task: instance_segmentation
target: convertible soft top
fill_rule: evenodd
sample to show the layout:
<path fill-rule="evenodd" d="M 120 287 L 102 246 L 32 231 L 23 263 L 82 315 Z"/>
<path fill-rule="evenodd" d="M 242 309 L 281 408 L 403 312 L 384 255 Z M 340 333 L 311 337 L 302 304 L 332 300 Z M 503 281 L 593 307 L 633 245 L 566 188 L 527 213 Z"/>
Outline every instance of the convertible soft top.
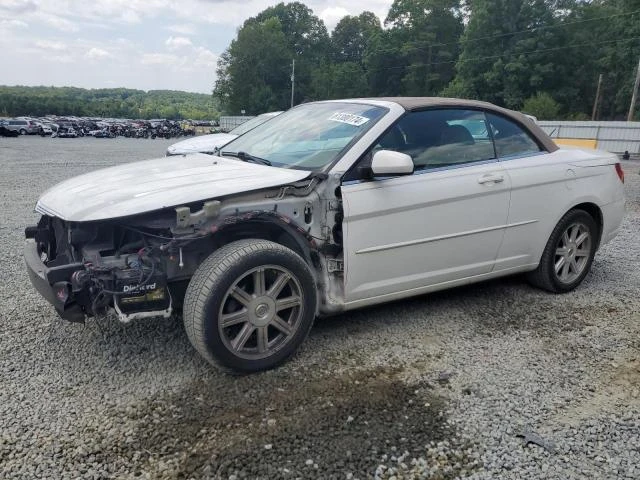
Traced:
<path fill-rule="evenodd" d="M 439 97 L 385 97 L 381 98 L 372 98 L 372 100 L 386 101 L 396 103 L 403 107 L 406 111 L 416 111 L 436 107 L 483 109 L 484 110 L 493 111 L 509 118 L 525 127 L 548 152 L 553 152 L 559 149 L 553 140 L 535 123 L 519 112 L 499 107 L 490 103 L 481 101 Z"/>

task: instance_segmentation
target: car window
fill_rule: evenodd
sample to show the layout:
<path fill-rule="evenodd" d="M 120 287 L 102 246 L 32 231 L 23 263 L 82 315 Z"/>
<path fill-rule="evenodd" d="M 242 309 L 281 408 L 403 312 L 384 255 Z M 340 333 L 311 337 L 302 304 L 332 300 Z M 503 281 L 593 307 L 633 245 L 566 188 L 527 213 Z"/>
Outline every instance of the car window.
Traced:
<path fill-rule="evenodd" d="M 487 118 L 491 128 L 498 157 L 525 156 L 540 152 L 541 148 L 526 130 L 512 121 L 500 116 L 491 113 L 487 113 Z"/>
<path fill-rule="evenodd" d="M 429 110 L 418 112 L 410 112 L 399 120 L 380 140 L 373 151 L 382 149 L 393 150 L 408 154 L 412 157 L 416 170 L 432 169 L 494 159 L 495 153 L 492 141 L 490 137 L 485 117 L 482 111 L 451 109 Z"/>
<path fill-rule="evenodd" d="M 275 116 L 269 113 L 267 114 L 263 114 L 253 118 L 234 128 L 229 133 L 240 136 L 258 126 L 264 123 Z"/>
<path fill-rule="evenodd" d="M 362 103 L 336 102 L 319 102 L 300 105 L 277 116 L 232 141 L 225 146 L 220 155 L 232 155 L 242 152 L 267 160 L 276 167 L 312 170 L 322 169 L 336 160 L 348 146 L 359 138 L 367 131 L 387 112 L 385 108 Z"/>

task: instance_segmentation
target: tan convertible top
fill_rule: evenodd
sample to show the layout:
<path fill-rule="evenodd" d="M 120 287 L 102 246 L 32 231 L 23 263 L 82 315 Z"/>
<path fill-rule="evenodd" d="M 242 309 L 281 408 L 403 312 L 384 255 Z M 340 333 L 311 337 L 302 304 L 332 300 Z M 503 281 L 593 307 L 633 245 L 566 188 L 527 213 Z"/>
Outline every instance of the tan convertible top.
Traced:
<path fill-rule="evenodd" d="M 383 98 L 372 98 L 372 99 L 397 103 L 408 111 L 414 111 L 427 109 L 437 107 L 481 109 L 494 112 L 511 119 L 523 127 L 532 134 L 541 146 L 550 153 L 560 149 L 547 134 L 536 124 L 526 116 L 519 112 L 499 107 L 490 103 L 481 101 L 451 98 L 435 97 L 385 97 Z"/>

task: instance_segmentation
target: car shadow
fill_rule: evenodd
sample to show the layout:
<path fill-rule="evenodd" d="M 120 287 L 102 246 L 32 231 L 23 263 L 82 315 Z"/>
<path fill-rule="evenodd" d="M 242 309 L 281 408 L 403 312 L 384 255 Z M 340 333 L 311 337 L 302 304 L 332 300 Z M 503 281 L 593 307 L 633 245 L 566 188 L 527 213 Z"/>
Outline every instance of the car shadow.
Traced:
<path fill-rule="evenodd" d="M 554 294 L 530 286 L 523 275 L 515 275 L 440 291 L 343 313 L 335 316 L 318 319 L 310 335 L 312 341 L 326 342 L 344 335 L 352 336 L 364 348 L 371 343 L 365 337 L 372 336 L 380 337 L 379 332 L 396 336 L 399 343 L 403 343 L 408 335 L 425 335 L 443 338 L 460 335 L 468 337 L 504 335 L 526 332 L 539 338 L 554 338 L 563 332 L 579 331 L 594 322 L 594 311 L 598 312 L 598 321 L 613 320 L 629 308 L 614 297 L 603 297 L 598 294 L 602 287 L 597 277 L 592 272 L 576 290 L 566 294 Z M 356 351 L 359 345 L 350 345 Z"/>

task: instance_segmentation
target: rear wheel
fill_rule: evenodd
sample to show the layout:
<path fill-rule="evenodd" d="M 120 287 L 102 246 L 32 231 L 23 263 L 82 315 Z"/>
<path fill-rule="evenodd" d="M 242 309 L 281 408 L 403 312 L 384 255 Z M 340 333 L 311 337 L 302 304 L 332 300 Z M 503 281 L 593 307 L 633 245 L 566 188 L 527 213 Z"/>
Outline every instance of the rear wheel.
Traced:
<path fill-rule="evenodd" d="M 277 243 L 255 239 L 237 241 L 223 247 L 211 254 L 200 266 L 189 283 L 185 297 L 183 317 L 188 337 L 198 352 L 214 365 L 226 371 L 246 373 L 269 369 L 278 366 L 289 358 L 305 339 L 313 323 L 316 307 L 316 292 L 315 281 L 307 264 L 293 251 Z"/>
<path fill-rule="evenodd" d="M 533 285 L 555 293 L 564 293 L 572 290 L 580 284 L 588 273 L 594 259 L 597 243 L 598 228 L 594 219 L 586 212 L 582 210 L 572 210 L 561 219 L 550 236 L 537 269 L 529 274 L 528 279 Z"/>
<path fill-rule="evenodd" d="M 20 135 L 26 135 L 27 133 L 28 132 L 24 129 L 20 129 L 19 131 Z"/>

